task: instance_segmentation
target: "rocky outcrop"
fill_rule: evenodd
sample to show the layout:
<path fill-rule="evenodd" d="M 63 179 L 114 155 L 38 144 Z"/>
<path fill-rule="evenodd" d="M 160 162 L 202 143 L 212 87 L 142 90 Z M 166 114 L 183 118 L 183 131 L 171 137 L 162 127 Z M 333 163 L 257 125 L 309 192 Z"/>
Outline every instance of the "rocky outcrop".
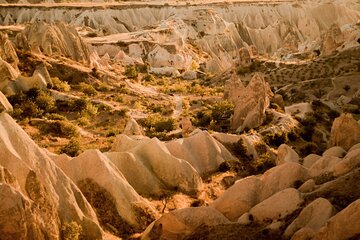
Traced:
<path fill-rule="evenodd" d="M 18 66 L 19 60 L 15 50 L 13 44 L 9 39 L 7 34 L 5 33 L 0 32 L 0 58 L 7 62 L 8 63 L 16 70 L 18 70 Z"/>
<path fill-rule="evenodd" d="M 0 165 L 7 169 L 5 176 L 1 179 L 5 179 L 5 183 L 1 183 L 1 193 L 4 194 L 1 198 L 1 222 L 0 235 L 18 239 L 24 238 L 29 239 L 59 239 L 60 235 L 59 230 L 65 224 L 72 221 L 76 222 L 83 230 L 83 237 L 93 239 L 102 239 L 102 231 L 99 225 L 94 211 L 79 189 L 49 157 L 46 152 L 39 148 L 11 117 L 5 113 L 0 113 Z M 15 179 L 18 184 L 14 184 Z"/>
<path fill-rule="evenodd" d="M 186 138 L 170 141 L 165 144 L 166 147 L 172 155 L 178 158 L 183 159 L 190 163 L 196 170 L 200 175 L 205 175 L 217 171 L 220 165 L 221 164 L 226 161 L 235 161 L 235 157 L 220 143 L 216 140 L 206 131 L 199 131 Z"/>
<path fill-rule="evenodd" d="M 16 90 L 12 89 L 15 87 L 11 87 L 11 84 L 14 84 L 15 79 L 20 75 L 20 72 L 14 69 L 10 64 L 5 61 L 1 59 L 0 60 L 0 91 L 4 92 L 5 93 L 12 93 Z"/>
<path fill-rule="evenodd" d="M 247 212 L 260 201 L 259 196 L 262 186 L 262 182 L 258 177 L 254 176 L 249 177 L 245 178 L 238 181 L 232 186 L 228 189 L 217 199 L 213 202 L 210 206 L 215 208 L 229 219 L 232 221 L 234 221 Z"/>
<path fill-rule="evenodd" d="M 137 123 L 135 119 L 130 119 L 127 123 L 123 132 L 123 134 L 130 136 L 133 135 L 144 135 L 144 132 L 140 125 Z"/>
<path fill-rule="evenodd" d="M 118 169 L 107 157 L 97 150 L 87 150 L 77 157 L 69 159 L 65 156 L 58 156 L 52 157 L 56 163 L 77 185 L 90 203 L 96 211 L 100 223 L 104 228 L 109 230 L 109 225 L 120 231 L 116 234 L 120 236 L 130 234 L 132 231 L 142 229 L 144 225 L 149 224 L 152 220 L 154 216 L 151 215 L 151 208 L 145 200 L 137 194 L 137 192 L 132 188 L 123 175 Z M 149 218 L 144 220 L 143 216 Z"/>
<path fill-rule="evenodd" d="M 293 235 L 297 231 L 302 228 L 309 228 L 316 232 L 322 227 L 326 224 L 327 220 L 335 214 L 335 210 L 332 205 L 329 201 L 323 198 L 318 198 L 312 202 L 303 209 L 295 220 L 287 227 L 285 231 L 284 236 L 289 237 Z"/>
<path fill-rule="evenodd" d="M 178 158 L 171 154 L 164 144 L 157 139 L 150 139 L 145 137 L 139 140 L 122 135 L 119 135 L 116 140 L 112 149 L 112 153 L 108 155 L 125 175 L 134 188 L 141 193 L 149 194 L 158 196 L 161 191 L 177 189 L 186 193 L 196 193 L 200 189 L 202 182 L 199 174 L 189 162 L 183 159 Z M 145 176 L 150 176 L 149 180 L 143 177 Z M 117 155 L 115 152 L 122 153 Z"/>
<path fill-rule="evenodd" d="M 337 157 L 331 156 L 323 156 L 314 163 L 309 169 L 309 173 L 311 177 L 316 177 L 324 174 L 331 173 L 333 172 L 334 168 L 334 166 L 340 162 L 341 162 L 341 159 Z"/>
<path fill-rule="evenodd" d="M 216 210 L 210 207 L 200 207 L 196 208 L 186 208 L 173 211 L 164 215 L 149 226 L 143 234 L 141 239 L 182 239 L 189 234 L 199 226 L 204 225 L 211 226 L 221 224 L 226 224 L 230 223 L 229 220 Z"/>
<path fill-rule="evenodd" d="M 360 199 L 355 201 L 348 206 L 333 217 L 329 219 L 325 227 L 321 228 L 318 234 L 317 233 L 315 239 L 320 240 L 333 240 L 346 239 L 350 239 L 354 237 L 357 238 L 360 234 Z"/>
<path fill-rule="evenodd" d="M 16 45 L 19 49 L 23 49 L 34 53 L 41 54 L 54 57 L 64 57 L 69 58 L 76 61 L 88 64 L 90 63 L 90 53 L 88 48 L 79 35 L 74 27 L 68 26 L 63 23 L 49 24 L 39 21 L 27 26 L 23 31 L 16 36 Z"/>
<path fill-rule="evenodd" d="M 47 85 L 47 83 L 45 79 L 40 73 L 36 72 L 35 71 L 32 77 L 19 76 L 14 82 L 17 90 L 18 91 L 26 92 L 30 90 L 31 88 L 35 88 L 46 89 Z"/>
<path fill-rule="evenodd" d="M 260 196 L 260 201 L 264 200 L 274 194 L 278 192 L 287 188 L 293 187 L 295 183 L 299 182 L 303 182 L 307 180 L 309 176 L 308 170 L 299 164 L 298 163 L 288 162 L 270 169 L 264 173 L 261 179 L 263 183 L 263 187 Z"/>
<path fill-rule="evenodd" d="M 0 114 L 2 111 L 6 111 L 9 112 L 13 111 L 13 107 L 12 106 L 4 94 L 0 91 Z"/>
<path fill-rule="evenodd" d="M 333 173 L 335 176 L 339 176 L 345 174 L 358 167 L 360 167 L 360 148 L 352 150 L 350 149 L 348 153 L 344 158 L 344 159 L 335 165 L 333 167 Z"/>
<path fill-rule="evenodd" d="M 278 165 L 280 165 L 287 162 L 294 162 L 299 163 L 300 158 L 298 154 L 292 148 L 285 144 L 281 144 L 283 145 L 280 145 L 277 151 L 278 151 L 276 163 Z"/>
<path fill-rule="evenodd" d="M 277 193 L 265 200 L 253 207 L 249 212 L 255 221 L 262 222 L 268 221 L 270 222 L 276 220 L 280 220 L 292 213 L 299 208 L 303 200 L 300 194 L 296 189 L 292 188 L 288 188 Z"/>
<path fill-rule="evenodd" d="M 339 146 L 346 150 L 347 150 L 354 145 L 360 142 L 360 124 L 353 118 L 352 114 L 345 114 L 347 113 L 343 114 L 339 117 L 334 120 L 331 130 L 331 135 L 330 142 L 332 146 Z"/>
<path fill-rule="evenodd" d="M 238 98 L 235 104 L 234 114 L 231 119 L 231 127 L 239 133 L 245 129 L 250 129 L 258 127 L 264 122 L 265 116 L 265 109 L 269 106 L 270 102 L 269 98 L 273 95 L 269 85 L 260 74 L 255 74 L 246 88 L 240 88 L 237 94 Z"/>

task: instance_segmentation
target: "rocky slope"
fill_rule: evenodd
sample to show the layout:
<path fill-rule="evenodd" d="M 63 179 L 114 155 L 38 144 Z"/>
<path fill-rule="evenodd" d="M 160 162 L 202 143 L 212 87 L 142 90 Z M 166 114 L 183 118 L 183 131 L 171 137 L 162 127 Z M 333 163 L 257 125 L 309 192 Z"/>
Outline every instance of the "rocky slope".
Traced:
<path fill-rule="evenodd" d="M 330 2 L 275 2 L 187 3 L 139 2 L 98 4 L 56 3 L 14 5 L 10 4 L 0 5 L 0 24 L 7 25 L 0 28 L 0 239 L 295 239 L 360 239 L 360 195 L 358 189 L 360 177 L 359 47 L 360 31 L 358 20 L 360 8 L 358 2 L 337 0 Z"/>
<path fill-rule="evenodd" d="M 13 24 L 25 24 L 29 22 L 44 21 L 52 23 L 56 21 L 61 21 L 83 28 L 85 33 L 91 33 L 87 36 L 102 36 L 87 41 L 96 46 L 100 56 L 108 55 L 112 58 L 124 60 L 119 55 L 122 51 L 132 59 L 144 59 L 154 67 L 173 67 L 177 69 L 189 69 L 193 61 L 202 66 L 202 70 L 214 73 L 220 70 L 225 70 L 237 63 L 238 48 L 254 46 L 257 54 L 266 54 L 276 57 L 292 58 L 293 54 L 311 53 L 315 50 L 323 54 L 328 54 L 339 48 L 343 50 L 358 45 L 359 30 L 356 24 L 359 18 L 358 3 L 350 1 L 336 1 L 331 3 L 271 3 L 266 5 L 255 3 L 240 3 L 208 5 L 188 5 L 184 6 L 148 4 L 137 6 L 114 6 L 107 8 L 83 9 L 79 7 L 51 6 L 45 9 L 30 5 L 26 8 L 14 6 L 5 7 L 0 9 L 1 23 L 6 25 Z M 160 59 L 157 55 L 162 54 Z"/>

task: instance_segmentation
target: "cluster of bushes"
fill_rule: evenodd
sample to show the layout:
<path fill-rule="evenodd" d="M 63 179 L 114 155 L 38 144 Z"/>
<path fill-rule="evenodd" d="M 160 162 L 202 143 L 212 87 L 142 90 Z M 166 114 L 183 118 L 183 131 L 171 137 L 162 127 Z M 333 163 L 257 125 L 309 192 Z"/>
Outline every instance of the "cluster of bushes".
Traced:
<path fill-rule="evenodd" d="M 50 93 L 44 90 L 34 88 L 25 93 L 20 92 L 19 94 L 13 95 L 8 97 L 9 102 L 11 103 L 14 109 L 13 116 L 18 119 L 42 117 L 46 113 L 52 113 L 56 111 L 56 102 L 54 98 L 50 94 Z"/>
<path fill-rule="evenodd" d="M 40 130 L 43 134 L 47 134 L 58 137 L 63 137 L 67 138 L 75 136 L 78 136 L 79 134 L 77 127 L 69 121 L 65 120 L 56 120 L 54 121 L 47 121 L 40 125 Z"/>
<path fill-rule="evenodd" d="M 273 167 L 276 166 L 275 159 L 271 155 L 268 148 L 264 142 L 259 142 L 254 145 L 256 151 L 259 157 L 249 156 L 247 155 L 248 151 L 248 147 L 241 137 L 238 142 L 235 143 L 230 146 L 227 146 L 232 153 L 239 159 L 239 162 L 227 163 L 227 165 L 231 165 L 225 170 L 231 170 L 235 172 L 242 177 L 245 177 L 251 175 L 260 174 Z"/>
<path fill-rule="evenodd" d="M 174 107 L 170 104 L 159 104 L 151 103 L 146 107 L 153 113 L 158 113 L 162 115 L 168 115 L 173 113 L 174 109 Z"/>
<path fill-rule="evenodd" d="M 223 129 L 221 125 L 224 124 L 224 125 L 228 125 L 230 124 L 229 120 L 234 111 L 234 105 L 227 101 L 221 101 L 215 103 L 211 105 L 207 105 L 201 110 L 195 113 L 193 124 L 198 127 L 208 128 L 214 130 L 218 131 L 222 131 Z"/>
<path fill-rule="evenodd" d="M 161 140 L 166 140 L 167 134 L 168 133 L 176 129 L 176 123 L 175 119 L 169 117 L 165 117 L 158 113 L 154 113 L 156 114 L 150 114 L 147 118 L 139 120 L 139 123 L 145 128 L 145 132 L 147 136 L 152 137 L 156 137 L 160 139 Z"/>

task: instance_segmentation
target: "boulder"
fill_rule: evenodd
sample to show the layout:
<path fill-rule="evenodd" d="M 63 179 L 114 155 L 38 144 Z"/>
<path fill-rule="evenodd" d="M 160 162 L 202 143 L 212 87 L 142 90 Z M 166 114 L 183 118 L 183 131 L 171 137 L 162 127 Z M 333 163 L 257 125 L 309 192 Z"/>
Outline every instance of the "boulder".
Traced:
<path fill-rule="evenodd" d="M 236 94 L 232 94 L 233 98 L 238 97 L 234 103 L 235 105 L 234 114 L 231 120 L 231 128 L 239 132 L 247 128 L 251 129 L 260 126 L 263 122 L 265 118 L 265 109 L 269 107 L 270 102 L 270 98 L 273 94 L 268 83 L 264 80 L 263 76 L 259 74 L 255 74 L 246 88 L 240 88 Z"/>
<path fill-rule="evenodd" d="M 185 236 L 191 233 L 198 227 L 202 225 L 212 226 L 220 224 L 227 224 L 231 222 L 219 212 L 215 209 L 210 207 L 198 207 L 196 208 L 187 208 L 175 210 L 163 215 L 163 216 L 154 222 L 147 228 L 143 234 L 141 239 L 181 239 Z"/>
<path fill-rule="evenodd" d="M 293 187 L 297 183 L 306 181 L 309 177 L 308 170 L 299 164 L 297 163 L 289 162 L 272 168 L 265 172 L 261 178 L 263 185 L 260 196 L 260 201 L 262 201 L 274 194 L 278 192 L 287 188 Z"/>
<path fill-rule="evenodd" d="M 309 155 L 304 158 L 303 165 L 304 167 L 309 168 L 319 159 L 322 157 L 316 154 L 311 154 Z"/>
<path fill-rule="evenodd" d="M 4 111 L 9 112 L 13 111 L 13 107 L 12 106 L 4 94 L 0 91 L 0 111 L 1 113 L 4 109 Z"/>
<path fill-rule="evenodd" d="M 150 197 L 161 197 L 165 192 L 167 188 L 151 169 L 148 167 L 146 162 L 144 163 L 131 152 L 108 152 L 104 153 L 111 161 L 120 171 L 124 176 L 129 183 L 135 190 L 138 193 L 143 196 Z"/>
<path fill-rule="evenodd" d="M 278 152 L 277 155 L 276 164 L 279 165 L 280 165 L 287 162 L 294 162 L 299 163 L 300 158 L 298 154 L 289 146 L 285 144 L 281 144 L 283 145 L 280 145 L 277 151 Z"/>
<path fill-rule="evenodd" d="M 149 71 L 150 73 L 161 76 L 176 77 L 177 77 L 181 76 L 180 72 L 174 67 L 151 67 Z"/>
<path fill-rule="evenodd" d="M 332 147 L 326 150 L 322 155 L 323 156 L 331 156 L 335 157 L 342 158 L 346 155 L 346 151 L 341 147 L 339 146 L 336 146 Z"/>
<path fill-rule="evenodd" d="M 300 194 L 296 189 L 292 188 L 288 188 L 277 193 L 265 200 L 254 206 L 248 213 L 253 216 L 254 221 L 260 222 L 264 222 L 278 220 L 282 219 L 288 215 L 292 213 L 299 208 L 303 201 Z"/>
<path fill-rule="evenodd" d="M 236 221 L 239 217 L 250 210 L 254 206 L 259 202 L 259 194 L 261 190 L 262 184 L 261 180 L 255 176 L 251 176 L 245 178 L 238 181 L 232 186 L 223 193 L 220 197 L 210 204 L 210 206 L 215 208 L 229 219 L 232 221 Z"/>
<path fill-rule="evenodd" d="M 334 166 L 341 161 L 341 159 L 337 157 L 329 156 L 323 156 L 314 163 L 309 169 L 309 173 L 312 178 L 319 176 L 323 174 L 329 173 L 333 172 Z"/>
<path fill-rule="evenodd" d="M 112 162 L 103 154 L 97 150 L 87 150 L 78 156 L 69 160 L 65 158 L 53 158 L 56 164 L 76 183 L 92 206 L 96 209 L 100 223 L 106 223 L 107 219 L 111 218 L 113 227 L 118 228 L 119 235 L 127 235 L 127 231 L 143 229 L 145 225 L 150 223 L 153 219 L 152 210 L 149 204 L 133 189 L 124 176 Z M 140 222 L 140 216 L 143 217 Z M 99 200 L 102 204 L 98 204 Z"/>
<path fill-rule="evenodd" d="M 10 93 L 14 92 L 9 89 L 9 85 L 11 85 L 19 75 L 20 74 L 19 71 L 15 70 L 10 64 L 0 58 L 0 91 L 4 92 L 5 93 Z"/>
<path fill-rule="evenodd" d="M 335 210 L 331 203 L 326 199 L 322 198 L 318 198 L 312 202 L 303 209 L 298 216 L 286 229 L 284 233 L 284 237 L 291 237 L 295 232 L 304 227 L 309 228 L 316 232 L 322 227 L 326 224 L 327 220 L 335 214 Z"/>
<path fill-rule="evenodd" d="M 6 168 L 8 172 L 4 178 L 6 180 L 0 184 L 2 196 L 0 199 L 1 213 L 0 236 L 12 236 L 6 239 L 43 239 L 59 239 L 59 231 L 63 226 L 61 225 L 70 222 L 76 222 L 83 230 L 83 234 L 84 238 L 93 239 L 102 239 L 102 231 L 99 225 L 98 220 L 94 211 L 80 190 L 69 177 L 65 175 L 63 171 L 55 165 L 46 152 L 37 146 L 25 132 L 10 116 L 5 113 L 0 113 L 0 166 Z M 17 183 L 14 185 L 15 178 Z M 3 223 L 5 219 L 7 223 Z"/>
<path fill-rule="evenodd" d="M 195 127 L 192 124 L 191 119 L 190 121 L 190 117 L 183 117 L 181 120 L 180 127 L 181 125 L 182 133 L 183 137 L 188 136 L 194 129 L 195 131 Z"/>
<path fill-rule="evenodd" d="M 310 179 L 308 180 L 299 187 L 298 190 L 303 193 L 305 193 L 313 191 L 316 185 L 314 180 L 312 179 Z"/>
<path fill-rule="evenodd" d="M 360 143 L 354 145 L 347 151 L 349 152 L 353 151 L 357 149 L 360 149 Z"/>
<path fill-rule="evenodd" d="M 358 148 L 356 149 L 348 152 L 348 153 L 344 158 L 343 160 L 336 164 L 333 168 L 333 172 L 334 176 L 339 176 L 345 174 L 358 167 L 360 167 L 360 148 Z"/>
<path fill-rule="evenodd" d="M 193 80 L 197 79 L 197 72 L 192 70 L 188 70 L 184 72 L 183 71 L 182 75 L 181 75 L 184 80 Z"/>
<path fill-rule="evenodd" d="M 24 92 L 26 92 L 30 90 L 32 88 L 37 88 L 46 89 L 47 85 L 47 83 L 44 77 L 39 73 L 33 73 L 35 74 L 31 77 L 29 77 L 19 76 L 15 81 L 15 83 L 18 89 Z"/>
<path fill-rule="evenodd" d="M 357 122 L 350 113 L 343 113 L 340 117 L 336 118 L 333 123 L 331 130 L 330 143 L 333 146 L 339 146 L 343 148 L 344 150 L 348 150 L 354 145 L 360 142 L 360 123 Z"/>
<path fill-rule="evenodd" d="M 128 153 L 131 155 L 121 155 L 124 159 L 120 160 L 122 167 L 126 168 L 126 164 L 130 165 L 139 170 L 133 172 L 129 170 L 125 170 L 130 178 L 140 178 L 144 177 L 140 173 L 145 171 L 149 171 L 169 190 L 175 188 L 186 193 L 195 193 L 201 188 L 202 182 L 200 175 L 190 163 L 171 154 L 164 143 L 155 138 L 151 139 L 144 137 L 136 139 L 122 134 L 117 137 L 111 151 L 116 152 Z M 151 191 L 158 188 L 154 184 L 154 188 L 145 189 L 141 188 L 141 192 L 146 191 Z M 126 160 L 126 159 L 134 159 L 127 162 L 121 162 Z M 129 182 L 134 182 L 134 179 L 129 179 Z M 141 180 L 146 183 L 146 179 Z M 145 167 L 149 169 L 140 169 Z M 154 191 L 153 194 L 157 194 Z"/>
<path fill-rule="evenodd" d="M 310 228 L 305 228 L 307 227 L 303 228 L 302 228 L 295 233 L 292 237 L 291 240 L 310 240 L 314 239 L 315 235 L 315 232 Z"/>
<path fill-rule="evenodd" d="M 320 230 L 316 235 L 315 240 L 341 240 L 350 239 L 354 237 L 358 237 L 360 234 L 360 198 L 352 203 L 344 209 L 328 220 L 327 225 L 320 229 Z"/>
<path fill-rule="evenodd" d="M 123 132 L 123 134 L 130 136 L 133 135 L 144 135 L 144 132 L 141 126 L 137 123 L 135 119 L 131 118 L 127 123 Z"/>
<path fill-rule="evenodd" d="M 290 106 L 286 106 L 285 109 L 285 113 L 289 114 L 295 117 L 297 117 L 303 119 L 305 118 L 307 114 L 313 112 L 313 111 L 312 107 L 310 103 L 298 103 Z"/>
<path fill-rule="evenodd" d="M 169 141 L 165 145 L 171 154 L 177 158 L 183 159 L 190 163 L 196 170 L 200 175 L 205 175 L 217 171 L 221 163 L 228 161 L 235 161 L 236 159 L 223 145 L 216 140 L 206 131 L 199 131 L 186 138 Z"/>

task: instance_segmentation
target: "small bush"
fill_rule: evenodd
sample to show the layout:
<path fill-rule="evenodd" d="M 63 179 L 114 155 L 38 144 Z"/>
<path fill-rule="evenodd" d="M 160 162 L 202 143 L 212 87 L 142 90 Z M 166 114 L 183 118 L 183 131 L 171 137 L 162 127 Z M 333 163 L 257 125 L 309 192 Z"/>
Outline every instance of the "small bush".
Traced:
<path fill-rule="evenodd" d="M 271 168 L 275 166 L 276 166 L 276 164 L 274 160 L 271 157 L 269 153 L 263 153 L 265 154 L 261 154 L 254 162 L 253 160 L 253 166 L 256 170 L 257 172 L 262 173 Z"/>
<path fill-rule="evenodd" d="M 46 112 L 51 112 L 55 110 L 56 108 L 55 102 L 56 103 L 55 99 L 46 92 L 44 91 L 40 91 L 42 92 L 39 92 L 34 101 L 35 103 L 38 107 Z"/>
<path fill-rule="evenodd" d="M 83 92 L 85 95 L 90 96 L 96 96 L 98 93 L 95 88 L 92 85 L 82 82 L 78 85 L 79 90 Z"/>
<path fill-rule="evenodd" d="M 56 121 L 48 122 L 41 127 L 40 130 L 45 134 L 50 134 L 54 136 L 63 137 L 67 137 L 67 138 L 76 136 L 79 134 L 77 129 L 76 126 L 71 123 L 72 122 L 62 120 L 58 120 Z"/>
<path fill-rule="evenodd" d="M 59 78 L 55 77 L 56 78 L 51 78 L 52 82 L 52 89 L 62 92 L 66 92 L 70 91 L 71 87 L 70 86 L 67 82 L 61 81 Z"/>
<path fill-rule="evenodd" d="M 75 222 L 74 221 L 70 223 L 66 223 L 62 226 L 61 231 L 62 238 L 60 239 L 67 240 L 79 240 L 81 236 L 82 232 L 82 227 Z"/>
<path fill-rule="evenodd" d="M 156 137 L 160 139 L 165 139 L 166 137 L 166 133 L 167 133 L 175 129 L 175 120 L 172 118 L 164 117 L 159 114 L 151 114 L 146 118 L 138 122 L 141 124 L 145 127 L 147 136 L 152 137 Z"/>
<path fill-rule="evenodd" d="M 154 76 L 150 74 L 145 74 L 147 75 L 143 76 L 142 81 L 147 82 L 151 82 L 149 83 L 154 82 L 155 82 L 155 77 Z"/>
<path fill-rule="evenodd" d="M 234 144 L 233 148 L 236 155 L 240 156 L 241 157 L 247 156 L 247 154 L 248 148 L 246 144 L 242 138 L 240 138 L 238 142 Z"/>
<path fill-rule="evenodd" d="M 78 139 L 76 138 L 71 138 L 71 139 L 68 144 L 64 145 L 60 150 L 60 154 L 64 153 L 72 157 L 74 157 L 78 155 L 80 153 L 81 149 L 80 143 Z"/>
<path fill-rule="evenodd" d="M 288 138 L 287 133 L 283 133 L 285 132 L 274 134 L 276 133 L 269 133 L 271 132 L 264 134 L 264 139 L 265 143 L 269 145 L 278 147 L 279 146 L 284 143 L 286 143 L 288 142 Z"/>
<path fill-rule="evenodd" d="M 66 120 L 68 119 L 64 116 L 56 113 L 48 113 L 44 116 L 46 119 L 53 120 Z"/>
<path fill-rule="evenodd" d="M 130 78 L 134 79 L 138 77 L 138 72 L 135 66 L 133 65 L 129 65 L 127 66 L 126 66 L 124 74 L 125 75 L 129 78 Z"/>

